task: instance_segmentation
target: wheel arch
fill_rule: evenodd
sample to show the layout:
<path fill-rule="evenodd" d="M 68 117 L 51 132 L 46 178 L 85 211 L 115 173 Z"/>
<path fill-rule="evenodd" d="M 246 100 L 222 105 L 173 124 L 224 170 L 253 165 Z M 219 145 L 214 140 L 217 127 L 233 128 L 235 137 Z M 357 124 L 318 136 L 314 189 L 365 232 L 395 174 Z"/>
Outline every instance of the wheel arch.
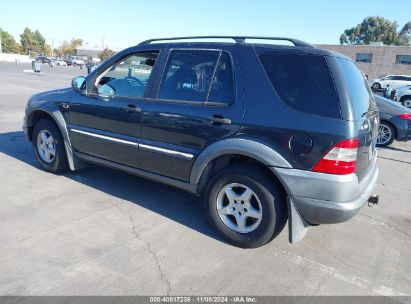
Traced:
<path fill-rule="evenodd" d="M 64 118 L 60 111 L 57 109 L 54 111 L 50 111 L 49 109 L 39 108 L 32 110 L 32 111 L 29 115 L 27 122 L 28 122 L 28 133 L 29 139 L 31 139 L 34 126 L 39 120 L 45 118 L 49 119 L 55 123 L 58 127 L 64 139 L 65 140 L 69 141 L 68 135 L 67 128 Z"/>
<path fill-rule="evenodd" d="M 393 137 L 395 139 L 397 139 L 398 132 L 396 126 L 388 120 L 384 119 L 381 119 L 380 121 L 380 125 L 381 123 L 391 126 L 394 132 Z"/>
<path fill-rule="evenodd" d="M 62 135 L 67 156 L 70 170 L 74 171 L 82 168 L 86 165 L 76 158 L 73 154 L 73 152 L 70 139 L 68 134 L 68 130 L 66 122 L 63 116 L 58 107 L 54 105 L 52 106 L 49 105 L 48 107 L 36 108 L 32 110 L 27 119 L 28 131 L 27 129 L 29 139 L 31 140 L 32 136 L 33 129 L 35 125 L 40 119 L 45 118 L 49 119 L 56 124 Z"/>
<path fill-rule="evenodd" d="M 400 98 L 400 102 L 404 102 L 406 100 L 411 100 L 411 95 L 405 95 Z"/>
<path fill-rule="evenodd" d="M 252 163 L 265 169 L 273 178 L 277 180 L 282 187 L 286 190 L 280 179 L 267 167 L 273 167 L 292 168 L 288 161 L 283 158 L 279 153 L 270 147 L 263 143 L 249 139 L 238 138 L 238 139 L 231 138 L 214 143 L 205 149 L 196 159 L 192 167 L 190 178 L 190 183 L 196 185 L 199 193 L 204 189 L 205 185 L 213 173 L 233 163 L 240 162 L 247 162 Z"/>
<path fill-rule="evenodd" d="M 377 81 L 375 81 L 374 83 L 373 81 L 372 87 L 376 86 L 380 86 L 379 87 L 381 90 L 382 86 L 381 82 Z"/>

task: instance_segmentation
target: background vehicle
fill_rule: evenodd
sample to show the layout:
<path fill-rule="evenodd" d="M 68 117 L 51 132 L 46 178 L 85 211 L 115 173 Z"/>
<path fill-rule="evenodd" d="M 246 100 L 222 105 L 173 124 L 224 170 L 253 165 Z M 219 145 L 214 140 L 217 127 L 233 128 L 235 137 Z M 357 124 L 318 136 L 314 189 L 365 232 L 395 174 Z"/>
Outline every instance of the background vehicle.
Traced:
<path fill-rule="evenodd" d="M 305 42 L 288 38 L 230 37 L 233 43 L 205 42 L 204 38 L 210 39 L 222 37 L 194 37 L 204 42 L 172 42 L 193 37 L 160 39 L 170 41 L 149 40 L 118 53 L 105 61 L 85 78 L 81 76 L 73 79 L 71 88 L 33 95 L 26 108 L 24 129 L 33 146 L 34 153 L 43 169 L 55 173 L 79 169 L 85 163 L 95 163 L 145 177 L 177 187 L 203 197 L 206 214 L 214 228 L 230 243 L 243 247 L 256 247 L 264 245 L 280 233 L 288 220 L 290 242 L 296 242 L 304 236 L 309 226 L 342 222 L 352 218 L 365 203 L 379 201 L 372 195 L 379 175 L 375 147 L 378 130 L 378 111 L 368 85 L 353 61 L 336 53 L 316 48 Z M 248 39 L 289 40 L 294 46 L 247 43 Z"/>
<path fill-rule="evenodd" d="M 386 88 L 388 84 L 389 84 L 392 89 L 396 89 L 403 86 L 407 85 L 411 85 L 411 76 L 407 75 L 387 75 L 387 76 L 376 79 L 370 81 L 371 87 L 374 90 L 380 90 Z"/>
<path fill-rule="evenodd" d="M 59 66 L 67 66 L 67 63 L 63 60 L 59 58 L 58 57 L 55 61 L 55 64 Z"/>
<path fill-rule="evenodd" d="M 65 58 L 64 61 L 66 62 L 67 66 L 71 66 L 72 64 L 73 63 L 71 58 Z"/>
<path fill-rule="evenodd" d="M 51 63 L 51 59 L 49 57 L 43 56 L 38 56 L 36 59 L 36 61 L 39 61 L 44 64 L 45 63 L 49 64 Z"/>
<path fill-rule="evenodd" d="M 399 141 L 406 141 L 411 138 L 411 110 L 400 105 L 388 99 L 382 97 L 378 95 L 374 95 L 375 100 L 379 111 L 380 119 L 380 123 L 378 133 L 377 141 L 377 145 L 382 146 L 387 146 L 391 144 L 395 139 Z"/>
<path fill-rule="evenodd" d="M 399 87 L 396 91 L 393 99 L 396 101 L 401 102 L 403 106 L 408 107 L 406 108 L 411 108 L 411 85 L 406 85 L 408 86 Z"/>
<path fill-rule="evenodd" d="M 72 60 L 72 64 L 74 67 L 78 66 L 83 67 L 85 66 L 85 62 L 81 59 L 78 57 L 73 57 Z"/>

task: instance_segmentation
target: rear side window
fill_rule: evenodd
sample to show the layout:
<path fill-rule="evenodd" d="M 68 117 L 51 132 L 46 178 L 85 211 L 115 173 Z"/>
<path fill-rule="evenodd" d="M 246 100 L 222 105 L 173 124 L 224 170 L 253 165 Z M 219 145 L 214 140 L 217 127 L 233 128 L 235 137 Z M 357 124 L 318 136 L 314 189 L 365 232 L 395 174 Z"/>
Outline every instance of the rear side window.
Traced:
<path fill-rule="evenodd" d="M 235 96 L 234 86 L 233 71 L 230 57 L 228 53 L 222 52 L 217 66 L 208 97 L 207 102 L 211 102 L 229 104 L 233 102 Z"/>
<path fill-rule="evenodd" d="M 187 101 L 203 103 L 204 102 L 213 102 L 230 104 L 234 98 L 233 72 L 230 57 L 227 52 L 209 50 L 173 50 L 170 54 L 158 95 L 160 99 Z"/>
<path fill-rule="evenodd" d="M 339 100 L 337 94 L 330 70 L 324 57 L 306 55 L 266 53 L 259 56 L 261 61 L 271 83 L 281 100 L 291 107 L 299 111 L 317 115 L 335 118 L 340 118 L 341 116 Z"/>

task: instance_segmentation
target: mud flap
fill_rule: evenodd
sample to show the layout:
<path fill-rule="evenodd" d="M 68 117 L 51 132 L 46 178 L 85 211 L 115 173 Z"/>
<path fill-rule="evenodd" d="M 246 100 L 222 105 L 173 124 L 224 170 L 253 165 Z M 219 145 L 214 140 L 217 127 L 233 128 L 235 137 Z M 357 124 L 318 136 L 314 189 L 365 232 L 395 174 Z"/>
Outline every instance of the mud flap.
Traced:
<path fill-rule="evenodd" d="M 65 148 L 68 161 L 69 167 L 71 171 L 75 171 L 80 170 L 88 166 L 82 161 L 73 155 L 73 152 L 69 143 L 65 140 L 64 139 Z"/>
<path fill-rule="evenodd" d="M 303 239 L 307 232 L 310 225 L 301 217 L 296 207 L 292 198 L 288 196 L 287 199 L 288 213 L 289 217 L 288 221 L 289 237 L 289 243 L 294 244 L 298 242 Z"/>

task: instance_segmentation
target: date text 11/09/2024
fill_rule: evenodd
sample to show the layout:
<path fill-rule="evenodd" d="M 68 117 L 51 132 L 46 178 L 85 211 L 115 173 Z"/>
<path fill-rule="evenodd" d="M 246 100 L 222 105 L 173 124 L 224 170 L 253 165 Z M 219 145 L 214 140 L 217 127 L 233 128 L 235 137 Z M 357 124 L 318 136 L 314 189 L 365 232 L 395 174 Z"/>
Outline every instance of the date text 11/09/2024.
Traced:
<path fill-rule="evenodd" d="M 256 303 L 257 301 L 255 297 L 243 296 L 233 296 L 229 297 L 225 296 L 171 296 L 156 296 L 154 297 L 150 297 L 150 303 Z"/>

